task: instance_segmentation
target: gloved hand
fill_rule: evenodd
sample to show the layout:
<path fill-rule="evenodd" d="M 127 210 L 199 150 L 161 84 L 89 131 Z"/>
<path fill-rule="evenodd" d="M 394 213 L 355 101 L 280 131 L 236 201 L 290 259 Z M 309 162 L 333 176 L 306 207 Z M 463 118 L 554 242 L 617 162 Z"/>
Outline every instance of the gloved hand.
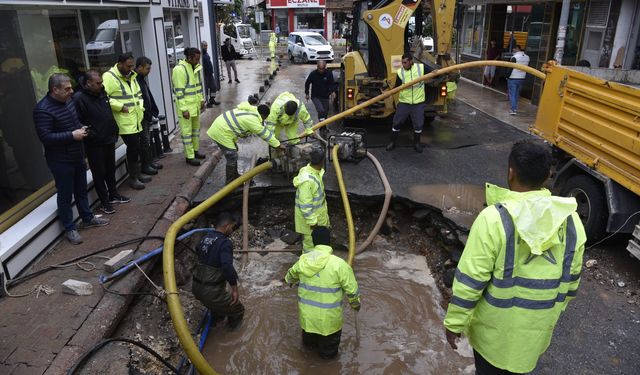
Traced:
<path fill-rule="evenodd" d="M 356 311 L 360 311 L 361 305 L 359 302 L 353 302 L 355 303 L 351 303 L 351 305 L 352 309 Z"/>

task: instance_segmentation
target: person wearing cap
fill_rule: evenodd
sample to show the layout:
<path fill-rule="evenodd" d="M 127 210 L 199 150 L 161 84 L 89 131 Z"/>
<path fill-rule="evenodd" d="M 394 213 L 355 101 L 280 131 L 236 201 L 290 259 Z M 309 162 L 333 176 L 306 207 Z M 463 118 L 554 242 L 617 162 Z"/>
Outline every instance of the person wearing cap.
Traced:
<path fill-rule="evenodd" d="M 306 135 L 313 134 L 312 126 L 313 124 L 311 117 L 304 104 L 292 94 L 288 92 L 283 92 L 276 98 L 271 106 L 271 111 L 265 123 L 280 140 L 287 140 L 291 144 L 299 143 L 298 134 L 298 122 L 301 121 L 304 126 Z M 286 138 L 284 139 L 280 138 L 280 134 L 284 130 Z"/>
<path fill-rule="evenodd" d="M 303 235 L 303 252 L 309 252 L 313 247 L 313 242 L 311 236 L 312 230 L 317 226 L 330 226 L 324 186 L 323 182 L 324 168 L 324 151 L 320 146 L 311 150 L 310 157 L 310 163 L 306 166 L 300 169 L 299 173 L 293 180 L 293 184 L 296 189 L 295 204 L 294 213 L 295 211 L 295 231 Z"/>
<path fill-rule="evenodd" d="M 238 147 L 236 142 L 238 138 L 245 138 L 252 134 L 257 135 L 265 141 L 272 147 L 277 148 L 284 148 L 273 134 L 269 128 L 263 126 L 263 121 L 269 114 L 269 106 L 262 104 L 258 105 L 258 98 L 250 95 L 248 101 L 240 103 L 237 107 L 218 116 L 207 131 L 207 134 L 218 146 L 222 150 L 226 160 L 226 184 L 237 178 L 239 174 L 237 170 L 238 156 Z"/>
<path fill-rule="evenodd" d="M 320 357 L 324 359 L 331 359 L 337 355 L 340 342 L 343 322 L 342 300 L 345 292 L 352 310 L 359 311 L 361 306 L 359 288 L 353 271 L 350 265 L 341 258 L 332 254 L 332 249 L 330 245 L 330 232 L 328 228 L 323 226 L 317 226 L 312 233 L 314 247 L 307 253 L 302 255 L 298 261 L 289 269 L 285 277 L 285 282 L 290 284 L 298 283 L 298 308 L 303 344 L 308 347 L 315 347 Z"/>

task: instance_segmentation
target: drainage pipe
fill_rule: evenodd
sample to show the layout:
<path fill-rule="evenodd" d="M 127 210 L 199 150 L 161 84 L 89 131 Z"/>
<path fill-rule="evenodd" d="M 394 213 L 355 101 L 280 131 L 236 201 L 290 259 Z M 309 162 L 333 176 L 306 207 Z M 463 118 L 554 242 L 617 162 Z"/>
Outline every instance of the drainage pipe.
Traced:
<path fill-rule="evenodd" d="M 530 74 L 537 78 L 545 80 L 546 74 L 529 66 L 509 62 L 493 60 L 482 60 L 453 65 L 438 69 L 392 89 L 385 91 L 381 94 L 362 103 L 348 109 L 340 113 L 321 121 L 312 127 L 314 131 L 320 128 L 343 118 L 351 115 L 358 111 L 378 102 L 388 97 L 396 94 L 403 90 L 421 82 L 430 80 L 438 76 L 450 73 L 456 73 L 460 70 L 477 67 L 494 66 L 518 69 Z M 302 133 L 298 136 L 302 137 L 306 134 Z"/>
<path fill-rule="evenodd" d="M 175 240 L 178 232 L 183 226 L 201 215 L 227 195 L 255 176 L 271 168 L 272 162 L 266 162 L 250 170 L 227 185 L 203 202 L 186 213 L 175 221 L 168 229 L 165 238 L 163 256 L 163 271 L 168 309 L 171 317 L 176 334 L 187 355 L 198 371 L 204 375 L 216 375 L 218 374 L 203 357 L 193 339 L 184 315 L 184 311 L 180 303 L 179 293 L 175 276 L 174 251 Z"/>
<path fill-rule="evenodd" d="M 357 247 L 356 254 L 361 253 L 370 245 L 382 226 L 386 217 L 390 203 L 392 195 L 392 190 L 388 180 L 381 165 L 377 159 L 371 153 L 367 152 L 366 155 L 372 162 L 376 168 L 377 171 L 384 186 L 385 194 L 385 198 L 381 212 L 379 217 L 373 229 L 365 241 Z"/>
<path fill-rule="evenodd" d="M 348 257 L 347 262 L 351 267 L 355 254 L 355 232 L 352 215 L 348 198 L 346 188 L 344 182 L 340 165 L 339 166 L 338 153 L 339 145 L 335 145 L 332 150 L 333 165 L 335 170 L 344 207 L 348 230 L 349 245 L 348 248 Z"/>
<path fill-rule="evenodd" d="M 243 188 L 243 206 L 242 211 L 243 245 L 243 253 L 245 253 L 242 257 L 242 269 L 245 268 L 248 261 L 248 256 L 247 252 L 248 248 L 248 215 L 249 193 L 251 179 L 250 181 L 245 182 Z M 250 164 L 250 169 L 254 168 L 257 159 L 257 155 L 253 154 Z"/>

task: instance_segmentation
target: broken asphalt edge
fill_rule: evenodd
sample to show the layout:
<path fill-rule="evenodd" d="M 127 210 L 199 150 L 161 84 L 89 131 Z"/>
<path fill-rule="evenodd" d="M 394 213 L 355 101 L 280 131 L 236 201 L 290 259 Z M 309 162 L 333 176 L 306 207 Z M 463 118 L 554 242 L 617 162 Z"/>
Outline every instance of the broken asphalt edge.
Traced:
<path fill-rule="evenodd" d="M 109 337 L 126 314 L 129 305 L 133 299 L 133 295 L 121 295 L 106 292 L 69 341 L 56 356 L 43 375 L 54 375 L 65 374 L 68 370 L 83 353 L 100 341 Z M 192 201 L 204 183 L 206 179 L 212 172 L 222 157 L 222 152 L 218 150 L 213 153 L 211 158 L 205 161 L 185 184 L 147 234 L 149 236 L 164 236 L 171 224 L 189 210 Z M 140 273 L 134 272 L 110 284 L 109 288 L 124 294 L 137 292 L 146 282 L 146 278 Z M 150 240 L 140 243 L 134 257 L 136 258 L 158 247 L 158 240 Z M 155 257 L 140 266 L 146 273 L 150 272 L 155 266 L 161 257 Z"/>

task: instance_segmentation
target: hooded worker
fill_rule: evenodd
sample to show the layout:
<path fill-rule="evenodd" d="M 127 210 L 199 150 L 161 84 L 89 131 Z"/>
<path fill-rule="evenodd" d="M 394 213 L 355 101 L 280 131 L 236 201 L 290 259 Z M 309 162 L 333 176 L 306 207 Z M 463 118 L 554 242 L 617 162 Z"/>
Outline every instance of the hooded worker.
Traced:
<path fill-rule="evenodd" d="M 455 274 L 453 293 L 444 322 L 447 339 L 455 350 L 455 339 L 463 332 L 473 347 L 477 373 L 528 373 L 534 369 L 539 358 L 549 345 L 555 325 L 570 300 L 575 297 L 579 286 L 583 255 L 586 238 L 584 228 L 576 211 L 577 205 L 575 198 L 555 197 L 542 186 L 549 176 L 552 157 L 548 146 L 531 141 L 522 141 L 514 144 L 509 157 L 508 178 L 509 190 L 488 184 L 486 190 L 487 207 L 479 215 L 473 225 Z"/>
<path fill-rule="evenodd" d="M 258 98 L 254 96 L 250 96 L 248 101 L 240 103 L 237 107 L 218 116 L 207 131 L 207 135 L 216 142 L 218 146 L 224 153 L 226 161 L 226 182 L 227 184 L 239 176 L 237 169 L 238 155 L 238 147 L 236 142 L 238 138 L 245 138 L 252 134 L 257 135 L 265 141 L 272 147 L 277 148 L 283 148 L 269 128 L 263 126 L 263 121 L 269 114 L 269 106 L 262 104 L 258 105 Z"/>
<path fill-rule="evenodd" d="M 324 151 L 320 147 L 313 148 L 310 154 L 310 163 L 306 166 L 300 169 L 299 173 L 293 180 L 293 184 L 296 188 L 295 207 L 295 231 L 303 235 L 303 252 L 306 252 L 313 248 L 313 242 L 311 237 L 312 229 L 317 226 L 324 226 L 328 227 L 330 224 L 323 181 L 324 169 Z"/>
<path fill-rule="evenodd" d="M 288 92 L 282 92 L 274 101 L 271 107 L 271 111 L 265 123 L 281 141 L 280 135 L 283 129 L 285 131 L 286 139 L 291 144 L 299 143 L 298 134 L 298 122 L 301 121 L 304 126 L 306 135 L 313 134 L 312 126 L 313 122 L 304 104 L 292 94 Z"/>
<path fill-rule="evenodd" d="M 304 345 L 311 347 L 316 347 L 321 358 L 330 359 L 337 355 L 340 342 L 343 321 L 342 300 L 346 292 L 350 306 L 355 310 L 359 312 L 361 303 L 358 285 L 351 267 L 342 259 L 332 254 L 329 229 L 323 226 L 315 227 L 312 234 L 314 246 L 309 253 L 303 254 L 300 258 L 288 271 L 285 277 L 285 282 L 292 284 L 298 282 L 298 303 L 299 319 L 302 330 L 302 337 Z"/>
<path fill-rule="evenodd" d="M 269 48 L 270 52 L 270 56 L 272 60 L 275 59 L 276 52 L 277 40 L 278 39 L 275 33 L 273 31 L 271 34 L 270 32 Z"/>

